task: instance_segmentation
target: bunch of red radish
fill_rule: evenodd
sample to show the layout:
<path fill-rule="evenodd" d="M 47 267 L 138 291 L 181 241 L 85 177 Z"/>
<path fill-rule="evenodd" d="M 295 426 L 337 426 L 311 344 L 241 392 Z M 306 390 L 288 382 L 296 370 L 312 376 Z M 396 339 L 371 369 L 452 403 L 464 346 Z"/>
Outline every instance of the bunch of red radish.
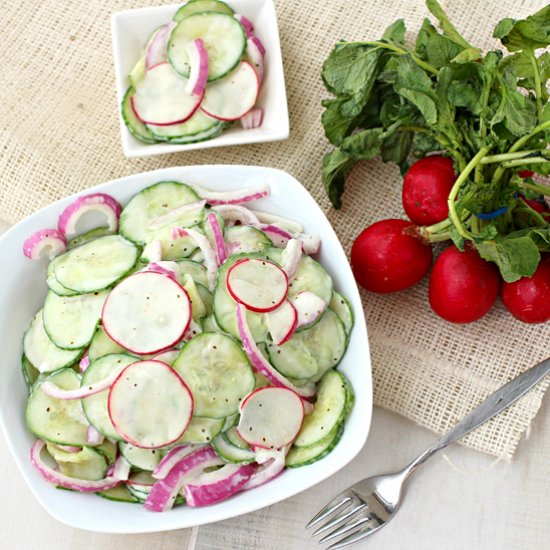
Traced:
<path fill-rule="evenodd" d="M 408 288 L 420 282 L 429 273 L 433 259 L 432 245 L 420 236 L 418 227 L 435 224 L 446 219 L 449 213 L 447 200 L 456 177 L 451 159 L 434 155 L 418 160 L 405 175 L 402 192 L 403 207 L 410 221 L 402 219 L 389 219 L 376 222 L 365 229 L 356 239 L 351 250 L 351 266 L 357 282 L 367 290 L 377 293 L 390 293 Z M 455 323 L 469 323 L 480 319 L 490 311 L 500 293 L 503 304 L 514 317 L 526 323 L 542 323 L 550 320 L 550 253 L 543 254 L 537 269 L 532 277 L 525 277 L 513 283 L 502 281 L 497 266 L 482 259 L 474 247 L 467 245 L 463 253 L 452 243 L 436 259 L 430 274 L 429 287 L 429 300 L 432 310 L 443 319 Z M 542 213 L 549 213 L 548 208 L 536 201 L 524 200 L 533 208 Z"/>

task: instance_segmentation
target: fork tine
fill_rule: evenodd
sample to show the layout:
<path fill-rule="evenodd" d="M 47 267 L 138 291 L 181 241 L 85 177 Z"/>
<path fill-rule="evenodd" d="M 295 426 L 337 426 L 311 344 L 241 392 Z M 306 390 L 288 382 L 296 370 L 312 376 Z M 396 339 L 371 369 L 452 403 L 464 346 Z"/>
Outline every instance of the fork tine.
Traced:
<path fill-rule="evenodd" d="M 348 536 L 336 543 L 327 548 L 326 550 L 336 550 L 342 548 L 360 540 L 366 537 L 383 526 L 386 523 L 378 524 L 375 523 L 374 525 L 367 524 L 354 533 Z"/>
<path fill-rule="evenodd" d="M 321 534 L 326 531 L 342 523 L 353 515 L 367 507 L 367 503 L 361 502 L 356 506 L 352 507 L 350 510 L 346 510 L 337 515 L 329 521 L 323 526 L 316 530 L 312 535 L 314 537 Z"/>
<path fill-rule="evenodd" d="M 333 499 L 319 512 L 314 516 L 306 526 L 306 530 L 307 529 L 313 526 L 328 516 L 332 513 L 338 510 L 343 511 L 341 510 L 346 509 L 350 504 L 354 495 L 351 491 L 347 491 L 338 495 Z M 344 509 L 341 507 L 346 505 Z"/>
<path fill-rule="evenodd" d="M 356 530 L 366 523 L 370 522 L 373 518 L 369 516 L 362 516 L 357 519 L 353 521 L 349 521 L 343 525 L 319 540 L 320 544 L 328 541 L 339 536 L 347 534 L 354 534 Z"/>

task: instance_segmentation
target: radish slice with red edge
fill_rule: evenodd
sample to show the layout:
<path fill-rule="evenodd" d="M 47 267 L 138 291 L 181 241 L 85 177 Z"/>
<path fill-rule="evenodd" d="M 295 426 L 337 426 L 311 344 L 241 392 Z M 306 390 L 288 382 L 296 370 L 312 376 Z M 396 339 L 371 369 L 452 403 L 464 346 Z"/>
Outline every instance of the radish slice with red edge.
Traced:
<path fill-rule="evenodd" d="M 263 109 L 257 108 L 258 109 L 253 109 L 246 114 L 240 119 L 241 125 L 244 129 L 253 129 L 258 128 L 261 126 L 263 118 Z"/>
<path fill-rule="evenodd" d="M 153 66 L 148 69 L 137 87 L 135 92 L 130 101 L 135 114 L 143 123 L 161 126 L 183 123 L 191 117 L 199 107 L 202 97 L 191 95 L 186 91 L 187 79 L 178 74 L 172 67 L 170 63 L 165 62 Z"/>
<path fill-rule="evenodd" d="M 110 338 L 126 349 L 138 355 L 154 354 L 171 348 L 183 338 L 191 319 L 191 304 L 188 294 L 182 286 L 172 278 L 156 272 L 139 272 L 125 279 L 110 292 L 103 307 L 102 316 L 102 324 L 105 331 Z"/>
<path fill-rule="evenodd" d="M 261 199 L 270 195 L 270 188 L 268 184 L 260 184 L 256 186 L 244 189 L 228 191 L 213 191 L 201 188 L 195 186 L 194 189 L 206 202 L 212 206 L 224 217 L 222 212 L 231 212 L 231 209 L 221 209 L 217 206 L 224 205 L 237 205 Z M 250 210 L 234 209 L 235 212 L 240 212 L 247 215 L 249 219 L 256 219 Z"/>
<path fill-rule="evenodd" d="M 258 389 L 249 394 L 241 404 L 240 409 L 241 414 L 237 430 L 242 439 L 252 446 L 268 449 L 279 449 L 292 443 L 297 436 L 301 428 L 304 416 L 304 410 L 301 398 L 293 391 L 287 388 L 266 386 Z"/>
<path fill-rule="evenodd" d="M 41 474 L 47 481 L 64 488 L 82 492 L 97 492 L 107 490 L 120 484 L 120 480 L 113 476 L 109 476 L 103 479 L 95 481 L 84 480 L 71 477 L 62 474 L 50 467 L 42 459 L 41 454 L 45 446 L 45 442 L 39 438 L 33 445 L 31 449 L 31 463 Z"/>
<path fill-rule="evenodd" d="M 179 439 L 191 421 L 193 410 L 193 398 L 187 386 L 174 369 L 162 362 L 154 360 L 134 362 L 122 370 L 111 387 L 108 398 L 108 411 L 111 422 L 121 437 L 136 447 L 154 449 L 168 445 Z"/>
<path fill-rule="evenodd" d="M 186 214 L 195 210 L 200 210 L 206 205 L 206 200 L 198 200 L 178 206 L 159 216 L 154 218 L 147 224 L 147 228 L 150 230 L 160 229 L 174 222 L 178 222 L 182 215 Z"/>
<path fill-rule="evenodd" d="M 255 488 L 269 482 L 283 472 L 285 464 L 286 448 L 284 450 L 280 450 L 273 453 L 273 458 L 271 458 L 256 468 L 256 469 L 245 485 L 242 486 L 241 490 L 247 490 Z"/>
<path fill-rule="evenodd" d="M 299 263 L 302 256 L 302 244 L 299 240 L 295 239 L 290 239 L 287 244 L 283 253 L 283 263 L 282 268 L 287 275 L 289 281 L 291 281 L 295 274 Z"/>
<path fill-rule="evenodd" d="M 246 308 L 241 304 L 237 304 L 236 307 L 238 332 L 243 345 L 243 348 L 255 370 L 267 378 L 274 386 L 286 388 L 290 389 L 303 398 L 312 397 L 316 392 L 315 384 L 307 384 L 303 387 L 299 387 L 294 385 L 274 368 L 265 358 L 257 346 L 250 331 L 246 318 Z"/>
<path fill-rule="evenodd" d="M 277 309 L 285 299 L 288 289 L 288 280 L 284 271 L 276 264 L 267 260 L 252 258 L 246 258 L 235 263 L 229 270 L 227 274 L 226 284 L 228 291 L 235 301 L 244 305 L 253 312 L 267 312 Z"/>
<path fill-rule="evenodd" d="M 290 339 L 294 333 L 298 324 L 298 314 L 294 306 L 287 299 L 276 309 L 266 314 L 266 324 L 274 344 L 280 346 Z"/>
<path fill-rule="evenodd" d="M 190 69 L 189 74 L 189 78 L 186 89 L 189 94 L 202 97 L 205 91 L 208 77 L 208 70 L 209 66 L 208 61 L 208 54 L 202 39 L 199 38 L 192 41 L 188 46 L 187 51 Z"/>
<path fill-rule="evenodd" d="M 244 29 L 246 36 L 248 37 L 252 35 L 254 31 L 254 27 L 253 24 L 248 18 L 241 14 L 234 14 L 234 17 L 240 22 Z"/>
<path fill-rule="evenodd" d="M 58 224 L 59 231 L 67 238 L 69 238 L 77 233 L 76 227 L 79 220 L 88 212 L 99 212 L 106 216 L 108 228 L 111 233 L 117 233 L 119 217 L 122 209 L 119 203 L 112 196 L 102 193 L 95 193 L 80 197 L 73 202 L 64 209 L 59 217 Z"/>
<path fill-rule="evenodd" d="M 104 441 L 105 438 L 103 434 L 90 425 L 87 429 L 86 437 L 86 441 L 88 445 L 94 446 L 101 445 Z"/>
<path fill-rule="evenodd" d="M 203 112 L 212 117 L 227 122 L 239 119 L 254 107 L 260 90 L 260 81 L 257 72 L 250 63 L 243 61 L 229 75 L 210 83 L 206 89 L 200 108 Z"/>
<path fill-rule="evenodd" d="M 264 61 L 265 49 L 263 49 L 263 46 L 257 37 L 253 36 L 247 39 L 247 43 L 246 52 L 250 61 L 256 71 L 260 84 L 263 80 L 264 72 Z M 260 49 L 259 43 L 262 47 Z"/>
<path fill-rule="evenodd" d="M 302 291 L 292 298 L 292 302 L 297 312 L 297 329 L 314 323 L 325 311 L 328 305 L 324 300 L 313 293 L 309 291 Z"/>
<path fill-rule="evenodd" d="M 45 394 L 53 398 L 61 400 L 76 400 L 91 396 L 105 390 L 111 386 L 116 378 L 116 375 L 111 375 L 104 379 L 89 385 L 79 388 L 71 390 L 66 390 L 59 387 L 55 384 L 49 381 L 43 382 L 39 387 Z"/>
<path fill-rule="evenodd" d="M 167 47 L 170 34 L 177 23 L 171 21 L 158 29 L 150 43 L 148 45 L 145 54 L 145 59 L 146 67 L 149 68 L 160 63 L 167 61 Z"/>
<path fill-rule="evenodd" d="M 207 217 L 207 222 L 211 230 L 214 239 L 216 256 L 218 265 L 219 267 L 227 258 L 227 251 L 226 246 L 224 240 L 223 233 L 218 220 L 215 214 L 209 214 Z"/>
<path fill-rule="evenodd" d="M 23 248 L 24 255 L 31 260 L 39 260 L 45 250 L 50 261 L 58 255 L 66 251 L 67 247 L 67 242 L 63 233 L 55 229 L 44 229 L 38 231 L 24 241 Z"/>
<path fill-rule="evenodd" d="M 248 482 L 254 471 L 255 467 L 251 465 L 227 464 L 215 471 L 204 473 L 192 480 L 191 482 L 184 485 L 184 495 L 188 506 L 196 507 L 210 505 L 219 502 L 228 498 L 237 492 Z"/>

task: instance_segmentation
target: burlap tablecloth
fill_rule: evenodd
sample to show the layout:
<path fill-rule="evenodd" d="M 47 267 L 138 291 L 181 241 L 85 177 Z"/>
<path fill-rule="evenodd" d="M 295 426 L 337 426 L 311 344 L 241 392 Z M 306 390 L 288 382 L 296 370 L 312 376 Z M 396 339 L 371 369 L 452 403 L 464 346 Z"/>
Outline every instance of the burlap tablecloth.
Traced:
<path fill-rule="evenodd" d="M 397 167 L 374 161 L 359 165 L 350 176 L 342 210 L 331 210 L 320 181 L 322 155 L 329 149 L 320 123 L 321 99 L 327 95 L 320 80 L 320 66 L 337 39 L 377 39 L 385 27 L 399 16 L 406 20 L 411 38 L 427 13 L 422 0 L 301 0 L 276 0 L 290 112 L 291 133 L 288 141 L 128 160 L 122 155 L 111 48 L 110 13 L 150 5 L 152 0 L 95 0 L 84 2 L 51 0 L 14 2 L 0 1 L 0 32 L 3 54 L 0 72 L 0 217 L 14 223 L 55 199 L 110 179 L 165 166 L 210 163 L 237 163 L 267 165 L 288 171 L 305 185 L 328 214 L 347 252 L 359 231 L 374 220 L 403 215 L 400 200 L 400 177 Z M 388 297 L 362 293 L 372 349 L 375 402 L 439 432 L 448 428 L 491 391 L 548 354 L 548 325 L 528 326 L 515 321 L 499 304 L 484 320 L 467 326 L 450 325 L 430 313 L 426 284 Z M 442 3 L 457 27 L 476 45 L 491 47 L 493 25 L 504 16 L 521 17 L 536 11 L 546 2 L 535 0 L 449 0 Z M 515 406 L 465 439 L 466 445 L 508 460 L 539 408 L 546 385 L 541 385 Z"/>

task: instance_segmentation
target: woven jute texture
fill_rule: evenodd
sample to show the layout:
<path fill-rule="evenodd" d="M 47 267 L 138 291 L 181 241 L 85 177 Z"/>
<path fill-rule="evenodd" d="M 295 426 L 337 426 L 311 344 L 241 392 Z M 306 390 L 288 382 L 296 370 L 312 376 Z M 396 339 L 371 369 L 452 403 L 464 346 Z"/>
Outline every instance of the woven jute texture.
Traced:
<path fill-rule="evenodd" d="M 111 48 L 110 21 L 111 12 L 151 5 L 151 0 L 94 0 L 87 2 L 53 0 L 12 2 L 0 1 L 0 35 L 4 53 L 0 75 L 0 217 L 14 223 L 53 200 L 104 181 L 142 171 L 176 165 L 223 163 L 259 164 L 284 169 L 301 181 L 326 211 L 348 253 L 354 237 L 370 222 L 389 217 L 403 217 L 400 200 L 401 177 L 396 167 L 376 161 L 361 164 L 351 174 L 341 211 L 331 210 L 320 181 L 322 155 L 329 150 L 320 122 L 321 99 L 327 95 L 320 79 L 321 65 L 337 39 L 378 39 L 384 28 L 397 18 L 405 18 L 411 39 L 427 13 L 421 0 L 276 0 L 291 121 L 289 141 L 128 160 L 122 154 Z M 450 427 L 490 392 L 548 354 L 548 326 L 526 326 L 512 319 L 499 304 L 483 321 L 467 326 L 454 326 L 435 317 L 428 306 L 426 283 L 389 297 L 362 293 L 372 349 L 375 403 L 440 432 Z M 522 17 L 544 6 L 541 0 L 448 0 L 442 4 L 467 39 L 487 49 L 495 45 L 491 37 L 493 25 L 504 16 Z M 545 387 L 541 385 L 515 406 L 463 440 L 467 445 L 509 461 L 518 443 L 539 408 Z"/>

